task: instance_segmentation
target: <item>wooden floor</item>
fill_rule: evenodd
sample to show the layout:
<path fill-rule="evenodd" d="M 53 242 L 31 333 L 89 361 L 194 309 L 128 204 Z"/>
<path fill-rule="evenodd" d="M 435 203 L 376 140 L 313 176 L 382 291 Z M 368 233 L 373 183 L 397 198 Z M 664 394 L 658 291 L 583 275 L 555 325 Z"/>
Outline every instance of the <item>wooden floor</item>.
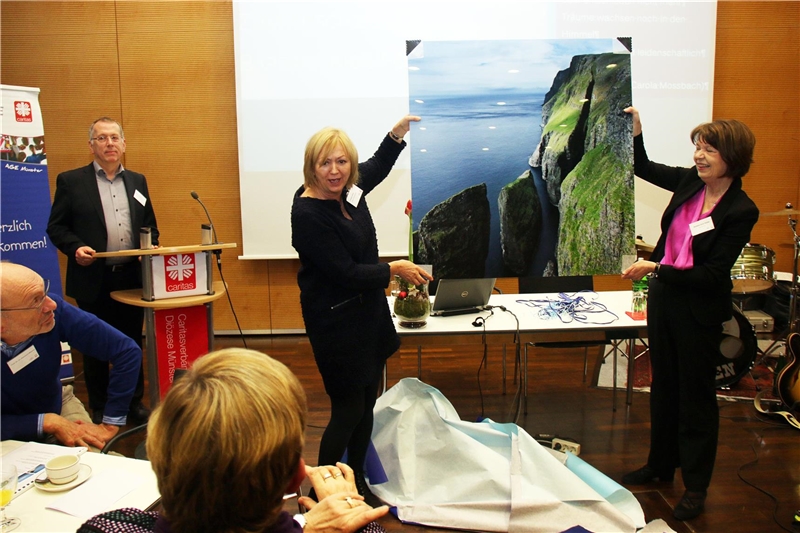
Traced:
<path fill-rule="evenodd" d="M 723 402 L 720 407 L 720 439 L 715 470 L 704 514 L 684 524 L 673 519 L 671 513 L 684 490 L 679 476 L 671 483 L 659 483 L 644 487 L 630 487 L 643 506 L 647 521 L 663 518 L 677 532 L 763 533 L 800 530 L 791 524 L 793 514 L 800 506 L 800 431 L 776 420 L 767 420 L 757 413 L 750 402 Z M 568 437 L 580 443 L 582 459 L 617 481 L 623 474 L 644 464 L 649 446 L 648 394 L 635 392 L 631 407 L 624 406 L 624 390 L 618 393 L 618 410 L 612 411 L 612 392 L 591 387 L 594 361 L 590 361 L 587 383 L 582 382 L 583 350 L 540 349 L 531 357 L 528 414 L 517 421 L 531 435 L 545 433 Z M 442 349 L 429 348 L 423 351 L 421 380 L 440 390 L 452 403 L 463 420 L 475 420 L 482 415 L 503 422 L 513 421 L 513 360 L 509 353 L 507 395 L 502 393 L 502 350 L 498 347 L 489 348 L 486 368 L 482 371 L 483 413 L 477 382 L 477 374 L 483 353 L 481 349 L 455 346 Z M 307 392 L 310 412 L 304 457 L 309 464 L 315 465 L 320 437 L 328 419 L 329 406 L 307 338 L 303 336 L 247 337 L 248 347 L 267 353 L 289 366 L 300 379 Z M 388 362 L 389 387 L 404 377 L 417 377 L 417 355 L 416 348 L 403 348 Z M 387 516 L 381 522 L 389 532 L 420 532 L 441 530 L 401 524 L 395 517 Z M 240 337 L 217 337 L 216 347 L 242 346 Z M 76 392 L 85 401 L 85 389 L 78 374 Z M 76 361 L 76 372 L 80 373 L 80 363 Z"/>

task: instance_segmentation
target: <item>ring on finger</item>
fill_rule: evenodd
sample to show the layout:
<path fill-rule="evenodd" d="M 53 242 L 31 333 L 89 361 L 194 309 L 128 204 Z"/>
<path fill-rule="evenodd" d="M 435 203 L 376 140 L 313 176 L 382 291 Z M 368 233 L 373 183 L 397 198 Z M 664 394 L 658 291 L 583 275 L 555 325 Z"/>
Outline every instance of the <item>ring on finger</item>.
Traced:
<path fill-rule="evenodd" d="M 324 481 L 326 481 L 330 478 L 333 477 L 329 472 L 327 472 L 322 476 Z"/>
<path fill-rule="evenodd" d="M 337 472 L 332 476 L 335 478 L 343 477 L 343 473 L 341 472 Z"/>
<path fill-rule="evenodd" d="M 346 497 L 344 501 L 348 504 L 350 508 L 354 508 L 356 505 L 355 501 L 350 497 Z"/>

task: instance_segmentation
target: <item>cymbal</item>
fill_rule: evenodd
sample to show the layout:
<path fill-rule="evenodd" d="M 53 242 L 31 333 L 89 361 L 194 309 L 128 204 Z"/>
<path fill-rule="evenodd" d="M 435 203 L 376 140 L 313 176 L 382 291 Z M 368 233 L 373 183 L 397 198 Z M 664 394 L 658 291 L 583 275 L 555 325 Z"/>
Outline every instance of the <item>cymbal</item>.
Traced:
<path fill-rule="evenodd" d="M 796 209 L 783 209 L 783 210 L 772 212 L 761 213 L 761 215 L 766 216 L 793 216 L 800 215 L 800 210 Z"/>
<path fill-rule="evenodd" d="M 636 238 L 635 245 L 637 251 L 652 252 L 654 249 L 654 245 L 646 243 L 646 242 L 641 239 Z"/>

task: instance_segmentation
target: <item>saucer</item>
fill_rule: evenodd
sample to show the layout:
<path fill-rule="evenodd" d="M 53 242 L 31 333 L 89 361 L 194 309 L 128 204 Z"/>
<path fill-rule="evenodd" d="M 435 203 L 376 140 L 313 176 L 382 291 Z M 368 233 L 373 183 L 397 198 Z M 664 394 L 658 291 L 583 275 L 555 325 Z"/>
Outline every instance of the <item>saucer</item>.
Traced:
<path fill-rule="evenodd" d="M 92 473 L 92 470 L 90 466 L 82 463 L 77 477 L 69 483 L 61 484 L 54 484 L 48 481 L 44 483 L 38 482 L 34 483 L 35 487 L 40 490 L 47 492 L 59 492 L 69 490 L 79 485 L 88 480 Z M 46 476 L 46 471 L 42 473 Z"/>

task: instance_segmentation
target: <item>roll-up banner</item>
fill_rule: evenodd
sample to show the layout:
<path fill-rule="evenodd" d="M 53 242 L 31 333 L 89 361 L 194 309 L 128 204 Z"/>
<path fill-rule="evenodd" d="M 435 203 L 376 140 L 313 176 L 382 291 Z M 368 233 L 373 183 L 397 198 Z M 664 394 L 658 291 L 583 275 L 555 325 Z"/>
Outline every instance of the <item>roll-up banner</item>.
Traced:
<path fill-rule="evenodd" d="M 63 295 L 56 247 L 50 241 L 46 232 L 51 206 L 45 139 L 42 115 L 38 100 L 39 88 L 0 85 L 2 125 L 0 147 L 0 259 L 24 265 L 32 269 L 50 281 L 50 291 Z M 73 373 L 71 357 L 67 349 L 62 358 L 61 379 L 72 377 Z"/>

